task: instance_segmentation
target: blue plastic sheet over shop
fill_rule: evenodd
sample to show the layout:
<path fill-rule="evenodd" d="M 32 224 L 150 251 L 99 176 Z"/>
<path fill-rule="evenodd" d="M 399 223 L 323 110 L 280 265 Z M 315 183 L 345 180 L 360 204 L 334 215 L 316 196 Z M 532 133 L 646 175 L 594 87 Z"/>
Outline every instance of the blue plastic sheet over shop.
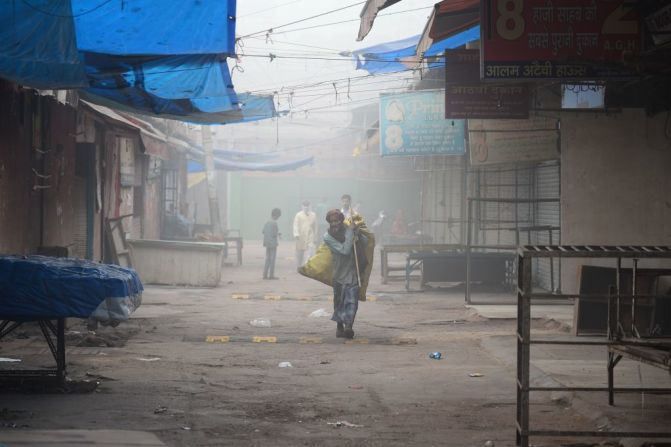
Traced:
<path fill-rule="evenodd" d="M 151 55 L 218 54 L 234 54 L 235 34 L 236 0 L 231 0 L 71 0 L 78 47 L 80 51 L 103 53 L 114 55 Z M 28 0 L 32 3 L 60 3 L 53 0 L 44 1 Z"/>
<path fill-rule="evenodd" d="M 440 154 L 445 155 L 463 155 L 465 151 L 465 120 L 445 120 L 444 90 L 428 90 L 416 92 L 399 94 L 381 94 L 380 99 L 380 152 L 382 156 L 411 156 Z"/>
<path fill-rule="evenodd" d="M 404 39 L 385 43 L 357 50 L 352 53 L 356 63 L 356 68 L 365 70 L 372 74 L 396 72 L 407 70 L 417 66 L 419 61 L 416 48 L 421 36 L 417 35 Z M 448 38 L 434 43 L 429 48 L 424 54 L 424 57 L 436 56 L 442 53 L 447 49 L 459 48 L 469 42 L 480 40 L 480 29 L 478 25 Z M 444 60 L 428 62 L 429 69 L 444 65 Z"/>
<path fill-rule="evenodd" d="M 116 108 L 198 123 L 231 123 L 264 119 L 274 116 L 274 106 L 264 97 L 247 97 L 242 101 L 234 91 L 225 57 L 235 53 L 235 0 L 24 0 L 0 2 L 0 76 L 22 85 L 40 89 L 83 89 L 90 101 Z"/>

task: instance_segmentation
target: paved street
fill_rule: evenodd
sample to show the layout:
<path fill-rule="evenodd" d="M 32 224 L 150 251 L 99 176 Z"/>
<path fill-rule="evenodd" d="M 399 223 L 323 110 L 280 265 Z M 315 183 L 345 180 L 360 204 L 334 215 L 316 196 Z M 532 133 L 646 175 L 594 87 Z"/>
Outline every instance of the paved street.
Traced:
<path fill-rule="evenodd" d="M 156 445 L 135 433 L 115 436 L 119 444 L 109 444 L 109 433 L 94 430 L 129 430 L 151 436 L 169 446 L 262 445 L 480 446 L 491 440 L 498 446 L 515 445 L 515 379 L 514 306 L 464 306 L 462 291 L 440 288 L 425 292 L 406 293 L 399 281 L 382 286 L 375 266 L 368 301 L 360 304 L 353 341 L 335 339 L 335 324 L 326 316 L 310 316 L 314 311 L 330 310 L 330 289 L 294 273 L 290 244 L 282 245 L 278 259 L 279 281 L 261 280 L 262 247 L 252 242 L 245 247 L 245 264 L 241 267 L 226 266 L 221 286 L 213 290 L 147 286 L 142 306 L 129 321 L 115 328 L 101 327 L 97 334 L 86 334 L 82 322 L 71 320 L 68 346 L 69 375 L 74 381 L 89 380 L 101 382 L 94 392 L 50 393 L 3 393 L 0 408 L 0 441 L 10 445 L 56 445 L 57 436 L 47 443 L 39 430 L 84 429 L 88 445 Z M 532 395 L 532 422 L 538 428 L 605 429 L 647 418 L 653 426 L 670 417 L 668 399 L 654 396 L 618 396 L 616 409 L 607 412 L 605 393 L 578 400 L 570 394 Z M 533 356 L 532 383 L 605 385 L 605 350 L 596 346 L 576 353 L 564 347 L 538 349 Z M 0 356 L 46 365 L 50 360 L 39 334 L 27 331 L 28 338 L 11 339 L 0 345 Z M 656 380 L 664 384 L 663 372 L 625 360 L 616 370 L 618 386 Z M 555 306 L 541 312 L 542 318 L 534 319 L 535 332 L 564 333 L 570 307 Z M 537 438 L 534 445 L 557 445 L 574 441 Z M 271 327 L 253 327 L 251 320 L 269 319 Z M 442 352 L 442 360 L 429 359 L 430 352 Z M 288 361 L 292 367 L 277 366 Z"/>

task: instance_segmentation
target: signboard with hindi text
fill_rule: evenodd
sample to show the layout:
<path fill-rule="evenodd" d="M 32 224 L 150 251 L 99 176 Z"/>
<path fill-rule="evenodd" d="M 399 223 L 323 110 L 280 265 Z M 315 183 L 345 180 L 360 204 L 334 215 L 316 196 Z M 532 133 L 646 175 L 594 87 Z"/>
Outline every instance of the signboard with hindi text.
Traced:
<path fill-rule="evenodd" d="M 445 106 L 445 118 L 450 119 L 524 119 L 528 118 L 530 98 L 529 89 L 526 84 L 499 83 L 498 85 L 479 81 L 479 50 L 446 50 L 445 54 L 446 62 L 445 71 L 446 75 Z"/>
<path fill-rule="evenodd" d="M 641 21 L 634 2 L 625 0 L 481 0 L 481 79 L 513 80 L 518 79 L 597 79 L 631 77 L 634 71 L 624 66 L 624 61 L 639 52 L 641 44 Z"/>
<path fill-rule="evenodd" d="M 440 154 L 445 155 L 463 155 L 465 151 L 465 122 L 461 120 L 445 120 L 444 90 L 426 90 L 422 91 L 395 94 L 380 94 L 380 152 L 382 156 L 411 156 Z"/>
<path fill-rule="evenodd" d="M 480 120 L 474 119 L 468 120 L 470 161 L 473 166 L 479 165 L 513 163 L 550 160 L 559 158 L 559 132 L 557 124 L 557 119 L 551 118 L 534 117 L 526 120 Z"/>

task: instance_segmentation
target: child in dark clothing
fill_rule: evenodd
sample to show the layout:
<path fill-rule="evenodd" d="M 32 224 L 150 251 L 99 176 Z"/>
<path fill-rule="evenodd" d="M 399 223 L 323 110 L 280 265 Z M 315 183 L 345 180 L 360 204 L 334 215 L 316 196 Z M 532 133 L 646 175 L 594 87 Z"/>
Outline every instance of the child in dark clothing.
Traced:
<path fill-rule="evenodd" d="M 278 208 L 274 208 L 271 213 L 272 220 L 269 220 L 265 225 L 262 232 L 263 234 L 263 244 L 266 249 L 265 265 L 264 266 L 263 279 L 270 279 L 274 280 L 279 278 L 274 276 L 274 272 L 276 257 L 279 235 L 277 221 L 281 215 L 281 210 Z"/>

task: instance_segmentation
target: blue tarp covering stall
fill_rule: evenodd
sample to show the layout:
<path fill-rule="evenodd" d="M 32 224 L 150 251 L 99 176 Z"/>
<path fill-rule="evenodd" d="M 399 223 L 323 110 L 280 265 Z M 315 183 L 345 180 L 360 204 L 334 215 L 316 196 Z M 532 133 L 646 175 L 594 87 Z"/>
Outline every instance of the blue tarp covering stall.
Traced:
<path fill-rule="evenodd" d="M 125 320 L 140 304 L 143 285 L 134 270 L 114 265 L 101 264 L 81 259 L 55 258 L 40 256 L 2 256 L 0 260 L 0 319 L 27 320 L 31 319 L 82 318 L 94 317 L 101 320 Z"/>
<path fill-rule="evenodd" d="M 356 68 L 365 70 L 372 74 L 398 72 L 413 68 L 418 62 L 416 55 L 416 47 L 421 35 L 357 50 L 352 53 L 356 63 Z M 471 41 L 480 40 L 480 27 L 476 26 L 451 37 L 434 43 L 425 53 L 424 57 L 436 56 L 448 49 L 457 48 Z M 444 65 L 444 62 L 430 62 L 429 68 Z"/>

